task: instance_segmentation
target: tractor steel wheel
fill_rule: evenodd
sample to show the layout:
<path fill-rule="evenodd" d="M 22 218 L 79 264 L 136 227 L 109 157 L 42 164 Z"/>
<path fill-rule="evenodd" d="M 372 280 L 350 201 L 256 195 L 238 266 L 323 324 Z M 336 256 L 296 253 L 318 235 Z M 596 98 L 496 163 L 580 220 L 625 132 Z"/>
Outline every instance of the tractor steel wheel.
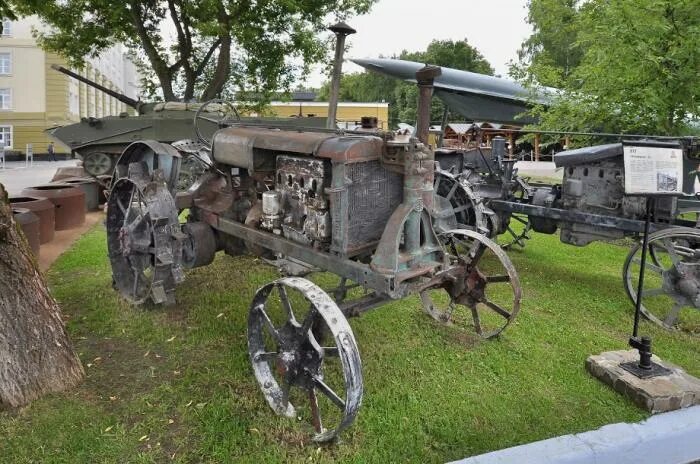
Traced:
<path fill-rule="evenodd" d="M 112 268 L 114 285 L 123 298 L 134 304 L 142 304 L 150 299 L 155 303 L 174 303 L 174 295 L 175 285 L 184 279 L 181 264 L 183 235 L 180 230 L 175 202 L 169 191 L 160 170 L 150 174 L 145 163 L 133 163 L 129 168 L 129 176 L 116 181 L 109 196 L 106 224 L 107 228 L 109 256 Z"/>
<path fill-rule="evenodd" d="M 309 419 L 315 431 L 314 441 L 325 442 L 335 438 L 354 421 L 361 403 L 363 390 L 362 372 L 359 351 L 349 324 L 336 304 L 321 288 L 304 278 L 286 277 L 273 282 L 258 290 L 250 307 L 248 323 L 248 350 L 254 373 L 267 402 L 277 414 L 292 418 Z"/>
<path fill-rule="evenodd" d="M 669 330 L 679 330 L 696 335 L 700 335 L 700 254 L 700 230 L 681 227 L 673 227 L 650 234 L 642 295 L 641 313 L 650 321 Z M 637 243 L 629 253 L 623 268 L 623 280 L 626 292 L 632 302 L 636 306 L 641 259 L 641 243 Z"/>
<path fill-rule="evenodd" d="M 450 278 L 443 279 L 440 285 L 424 289 L 420 293 L 424 311 L 437 321 L 459 330 L 475 331 L 480 337 L 488 339 L 497 336 L 515 319 L 519 311 L 522 294 L 518 276 L 509 258 L 497 243 L 480 234 L 466 230 L 453 230 L 445 234 L 446 250 L 451 262 Z"/>

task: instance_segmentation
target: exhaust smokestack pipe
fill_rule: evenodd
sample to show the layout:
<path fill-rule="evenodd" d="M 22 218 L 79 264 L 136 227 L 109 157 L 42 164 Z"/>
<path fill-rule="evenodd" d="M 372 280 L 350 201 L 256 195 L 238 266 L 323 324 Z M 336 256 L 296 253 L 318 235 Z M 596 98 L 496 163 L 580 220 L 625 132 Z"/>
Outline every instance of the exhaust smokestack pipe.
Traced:
<path fill-rule="evenodd" d="M 331 81 L 327 122 L 326 127 L 332 129 L 336 129 L 336 119 L 339 90 L 345 45 L 345 38 L 349 35 L 356 33 L 356 30 L 351 27 L 342 21 L 328 28 L 335 33 L 337 39 Z"/>
<path fill-rule="evenodd" d="M 442 74 L 441 68 L 437 66 L 427 65 L 416 72 L 416 78 L 419 91 L 417 111 L 417 120 L 416 127 L 418 139 L 424 144 L 428 145 L 428 139 L 430 123 L 431 105 L 433 90 L 434 79 Z"/>

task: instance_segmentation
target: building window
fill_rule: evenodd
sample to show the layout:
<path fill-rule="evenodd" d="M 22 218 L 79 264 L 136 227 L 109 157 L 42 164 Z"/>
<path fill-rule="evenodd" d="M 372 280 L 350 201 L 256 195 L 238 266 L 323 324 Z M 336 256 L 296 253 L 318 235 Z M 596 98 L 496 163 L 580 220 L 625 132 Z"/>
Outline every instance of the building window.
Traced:
<path fill-rule="evenodd" d="M 0 110 L 7 110 L 12 109 L 12 94 L 11 89 L 5 88 L 0 90 Z"/>
<path fill-rule="evenodd" d="M 0 147 L 12 148 L 12 140 L 13 126 L 0 126 Z"/>
<path fill-rule="evenodd" d="M 12 58 L 11 53 L 7 52 L 2 52 L 4 53 L 0 53 L 0 74 L 11 74 L 12 70 Z"/>
<path fill-rule="evenodd" d="M 6 37 L 11 36 L 12 32 L 12 23 L 13 22 L 8 19 L 3 19 L 2 22 L 2 31 L 1 36 Z"/>

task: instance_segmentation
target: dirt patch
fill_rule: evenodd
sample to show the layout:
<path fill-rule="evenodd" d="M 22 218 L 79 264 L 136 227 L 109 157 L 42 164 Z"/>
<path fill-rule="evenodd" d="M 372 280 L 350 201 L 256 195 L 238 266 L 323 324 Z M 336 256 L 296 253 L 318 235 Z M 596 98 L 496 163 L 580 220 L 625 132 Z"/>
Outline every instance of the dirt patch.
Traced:
<path fill-rule="evenodd" d="M 100 211 L 86 213 L 85 222 L 79 227 L 72 229 L 61 231 L 56 231 L 53 240 L 47 243 L 41 245 L 38 258 L 37 260 L 41 271 L 46 272 L 59 256 L 72 246 L 75 241 L 92 228 L 96 224 L 105 218 L 104 213 Z"/>
<path fill-rule="evenodd" d="M 121 401 L 127 401 L 135 395 L 152 389 L 163 381 L 163 374 L 168 360 L 166 356 L 155 351 L 147 351 L 122 339 L 89 338 L 77 342 L 77 347 L 81 354 L 81 359 L 86 370 L 86 379 L 83 389 L 89 398 L 98 401 L 112 401 L 116 405 Z"/>

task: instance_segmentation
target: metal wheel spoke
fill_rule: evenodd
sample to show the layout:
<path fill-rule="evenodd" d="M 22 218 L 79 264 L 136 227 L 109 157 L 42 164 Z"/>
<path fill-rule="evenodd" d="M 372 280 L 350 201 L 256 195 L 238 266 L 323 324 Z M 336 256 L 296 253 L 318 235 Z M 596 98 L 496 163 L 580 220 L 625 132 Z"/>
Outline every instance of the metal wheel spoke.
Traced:
<path fill-rule="evenodd" d="M 291 385 L 285 380 L 287 379 L 283 379 L 281 385 L 280 384 L 281 394 L 281 404 L 285 410 L 288 406 L 289 402 L 289 396 Z"/>
<path fill-rule="evenodd" d="M 683 301 L 676 301 L 674 305 L 664 319 L 664 324 L 670 327 L 674 326 L 678 319 L 679 313 L 683 305 Z"/>
<path fill-rule="evenodd" d="M 665 292 L 663 288 L 656 288 L 654 289 L 646 289 L 642 291 L 642 297 L 645 297 L 656 296 L 664 294 Z"/>
<path fill-rule="evenodd" d="M 465 204 L 458 207 L 453 210 L 454 214 L 456 214 L 467 210 L 471 208 L 471 205 L 468 203 Z"/>
<path fill-rule="evenodd" d="M 662 240 L 664 249 L 665 249 L 675 268 L 680 264 L 681 260 L 679 253 L 679 249 L 684 248 L 679 246 L 678 247 L 672 242 L 670 238 Z"/>
<path fill-rule="evenodd" d="M 297 322 L 296 321 L 285 287 L 279 283 L 277 286 L 281 302 L 287 314 L 288 319 L 293 322 Z"/>
<path fill-rule="evenodd" d="M 451 200 L 455 193 L 459 185 L 459 183 L 455 181 L 452 186 L 448 194 L 445 198 L 448 200 Z"/>
<path fill-rule="evenodd" d="M 338 357 L 339 355 L 339 351 L 337 347 L 333 346 L 334 347 L 323 347 L 323 351 L 325 356 L 332 357 Z"/>
<path fill-rule="evenodd" d="M 124 214 L 123 224 L 126 228 L 127 227 L 129 215 L 131 211 L 134 197 L 134 195 L 137 189 L 134 187 L 131 192 L 129 202 L 125 213 Z"/>
<path fill-rule="evenodd" d="M 658 274 L 663 274 L 664 270 L 661 267 L 651 263 L 648 261 L 646 261 L 645 265 L 648 269 L 657 273 Z M 640 265 L 641 265 L 641 259 L 636 257 L 632 259 L 632 261 Z"/>
<path fill-rule="evenodd" d="M 259 352 L 254 355 L 253 360 L 256 362 L 266 362 L 273 361 L 278 356 L 278 352 Z"/>
<path fill-rule="evenodd" d="M 478 311 L 476 307 L 476 305 L 472 305 L 471 308 L 472 315 L 476 332 L 480 335 L 484 334 L 483 333 L 483 330 L 481 325 L 480 316 Z"/>
<path fill-rule="evenodd" d="M 117 198 L 116 201 L 116 203 L 123 215 L 126 216 L 126 207 L 124 206 L 119 198 Z"/>
<path fill-rule="evenodd" d="M 316 318 L 316 311 L 315 307 L 312 306 L 309 311 L 304 320 L 302 326 L 302 333 L 308 333 L 311 329 L 314 322 Z"/>
<path fill-rule="evenodd" d="M 511 218 L 516 220 L 524 225 L 527 225 L 529 221 L 526 219 L 524 219 L 516 215 L 512 215 Z"/>
<path fill-rule="evenodd" d="M 281 343 L 282 341 L 280 335 L 278 331 L 274 326 L 271 320 L 265 310 L 263 305 L 259 305 L 257 308 L 261 315 L 264 323 L 267 328 L 270 335 L 274 338 L 277 343 Z"/>
<path fill-rule="evenodd" d="M 312 380 L 321 393 L 322 393 L 332 401 L 337 407 L 341 409 L 345 409 L 345 401 L 338 396 L 322 379 L 317 376 L 312 376 Z"/>
<path fill-rule="evenodd" d="M 133 268 L 134 274 L 134 282 L 133 286 L 132 297 L 137 300 L 137 291 L 139 280 L 139 279 L 141 272 L 135 268 Z"/>
<path fill-rule="evenodd" d="M 131 232 L 135 231 L 139 226 L 150 220 L 148 211 L 146 214 L 139 214 L 125 227 Z"/>
<path fill-rule="evenodd" d="M 508 320 L 511 316 L 511 314 L 499 305 L 487 299 L 483 299 L 482 301 L 486 306 Z"/>
<path fill-rule="evenodd" d="M 318 404 L 318 399 L 316 393 L 315 388 L 311 388 L 308 392 L 309 400 L 311 409 L 312 417 L 312 422 L 317 433 L 323 433 L 323 428 L 322 421 Z"/>

